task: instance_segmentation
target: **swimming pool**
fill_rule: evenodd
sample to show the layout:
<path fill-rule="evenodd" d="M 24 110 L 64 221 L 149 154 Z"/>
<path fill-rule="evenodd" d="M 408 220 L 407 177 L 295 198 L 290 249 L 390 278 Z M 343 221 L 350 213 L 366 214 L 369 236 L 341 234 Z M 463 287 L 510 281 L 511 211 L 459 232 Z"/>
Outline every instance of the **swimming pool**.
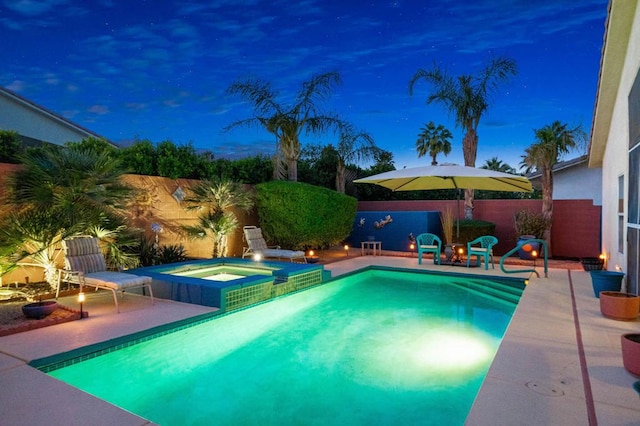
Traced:
<path fill-rule="evenodd" d="M 249 259 L 227 258 L 215 258 L 188 261 L 133 269 L 126 272 L 151 277 L 154 297 L 219 308 L 220 313 L 239 309 L 288 293 L 319 284 L 330 277 L 322 265 L 317 265 L 275 261 L 256 261 Z"/>
<path fill-rule="evenodd" d="M 449 276 L 373 268 L 285 297 L 95 357 L 49 372 L 50 375 L 161 425 L 192 424 L 463 424 L 517 304 L 481 291 L 483 287 L 503 288 L 505 293 L 517 295 L 524 287 L 521 281 L 513 280 L 499 284 L 460 276 Z"/>

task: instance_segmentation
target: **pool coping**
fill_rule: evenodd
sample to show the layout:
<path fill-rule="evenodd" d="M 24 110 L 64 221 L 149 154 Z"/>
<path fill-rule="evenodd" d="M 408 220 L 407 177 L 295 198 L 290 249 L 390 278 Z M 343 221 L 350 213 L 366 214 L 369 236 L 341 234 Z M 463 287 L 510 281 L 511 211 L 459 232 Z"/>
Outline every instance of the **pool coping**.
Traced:
<path fill-rule="evenodd" d="M 603 424 L 614 425 L 633 424 L 640 416 L 638 397 L 631 385 L 637 380 L 623 369 L 620 352 L 620 334 L 639 330 L 639 321 L 626 323 L 605 319 L 600 315 L 598 300 L 593 297 L 588 272 L 550 269 L 549 278 L 531 278 L 512 321 L 467 419 L 469 425 L 522 424 L 524 418 L 530 425 L 563 424 L 588 425 L 588 413 L 571 300 L 570 278 L 573 283 L 579 325 L 581 330 L 585 357 L 584 365 L 591 383 L 593 404 L 597 420 Z M 126 334 L 122 330 L 149 329 L 146 322 L 154 322 L 156 326 L 181 319 L 212 313 L 204 308 L 199 310 L 181 303 L 160 301 L 152 307 L 144 296 L 136 307 L 127 299 L 121 314 L 115 314 L 109 294 L 105 301 L 105 313 L 93 315 L 89 319 L 56 326 L 49 331 L 41 329 L 0 338 L 0 380 L 9 392 L 3 392 L 0 396 L 4 424 L 103 424 L 144 425 L 150 422 L 54 379 L 26 364 L 32 360 L 53 355 L 43 342 L 49 339 L 71 351 L 86 337 L 112 331 Z M 335 276 L 371 265 L 433 270 L 458 273 L 462 269 L 428 264 L 417 265 L 416 259 L 381 256 L 366 256 L 329 264 L 325 266 Z M 496 270 L 475 269 L 466 271 L 475 275 L 506 276 Z"/>

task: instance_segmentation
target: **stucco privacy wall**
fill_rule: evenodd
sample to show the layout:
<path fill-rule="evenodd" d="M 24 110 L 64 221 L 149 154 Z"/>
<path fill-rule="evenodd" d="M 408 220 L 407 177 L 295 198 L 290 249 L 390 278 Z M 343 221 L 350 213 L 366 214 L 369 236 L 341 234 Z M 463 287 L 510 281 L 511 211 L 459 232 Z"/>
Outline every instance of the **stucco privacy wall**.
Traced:
<path fill-rule="evenodd" d="M 194 225 L 197 221 L 197 211 L 186 211 L 184 203 L 180 203 L 172 196 L 179 186 L 185 192 L 198 181 L 189 179 L 172 179 L 152 176 L 130 175 L 124 175 L 124 181 L 137 190 L 137 195 L 128 207 L 128 213 L 131 225 L 142 230 L 148 239 L 153 239 L 155 235 L 151 228 L 152 223 L 157 223 L 161 225 L 163 230 L 159 235 L 159 245 L 173 245 L 182 244 L 185 248 L 188 256 L 207 258 L 211 257 L 212 249 L 211 239 L 193 240 L 186 237 L 180 231 L 181 225 Z M 229 256 L 238 257 L 242 255 L 243 242 L 242 237 L 242 225 L 258 225 L 257 217 L 254 212 L 248 213 L 236 211 L 241 226 L 229 237 Z M 43 277 L 41 268 L 22 267 L 9 274 L 3 276 L 3 283 L 24 282 L 26 276 L 32 281 L 42 281 Z M 7 177 L 20 166 L 0 163 L 0 200 L 4 195 Z M 2 213 L 4 204 L 1 205 L 0 213 Z"/>
<path fill-rule="evenodd" d="M 555 200 L 553 205 L 552 244 L 553 257 L 572 257 L 570 258 L 597 256 L 600 252 L 601 237 L 600 232 L 600 206 L 594 206 L 592 200 Z M 495 236 L 500 240 L 495 249 L 496 254 L 501 255 L 515 247 L 518 237 L 515 233 L 514 226 L 514 212 L 525 209 L 535 212 L 541 211 L 542 200 L 530 200 L 502 199 L 500 200 L 475 200 L 474 219 L 491 222 L 496 224 Z M 358 205 L 358 211 L 377 211 L 381 212 L 406 211 L 443 211 L 449 207 L 456 215 L 457 202 L 452 200 L 413 200 L 409 201 L 361 201 Z M 460 202 L 460 217 L 463 217 L 463 202 Z"/>

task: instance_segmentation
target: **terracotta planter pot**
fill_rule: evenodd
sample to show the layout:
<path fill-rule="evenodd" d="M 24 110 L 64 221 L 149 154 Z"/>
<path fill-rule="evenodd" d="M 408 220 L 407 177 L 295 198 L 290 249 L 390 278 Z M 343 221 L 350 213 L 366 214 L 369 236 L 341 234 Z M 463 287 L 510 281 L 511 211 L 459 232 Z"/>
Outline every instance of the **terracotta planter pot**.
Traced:
<path fill-rule="evenodd" d="M 626 334 L 621 336 L 621 344 L 623 363 L 625 369 L 634 375 L 640 377 L 640 334 L 634 333 Z"/>
<path fill-rule="evenodd" d="M 32 303 L 22 306 L 22 311 L 25 316 L 29 318 L 40 319 L 44 318 L 55 311 L 58 307 L 57 302 L 53 301 L 45 301 L 43 302 L 38 302 Z"/>
<path fill-rule="evenodd" d="M 624 273 L 620 272 L 600 270 L 592 270 L 590 272 L 594 294 L 597 297 L 599 297 L 601 291 L 615 291 L 620 292 L 622 284 L 622 280 L 624 277 Z"/>
<path fill-rule="evenodd" d="M 603 316 L 614 320 L 629 321 L 637 319 L 640 309 L 640 297 L 636 295 L 628 293 L 612 291 L 602 291 L 600 294 L 600 309 Z"/>

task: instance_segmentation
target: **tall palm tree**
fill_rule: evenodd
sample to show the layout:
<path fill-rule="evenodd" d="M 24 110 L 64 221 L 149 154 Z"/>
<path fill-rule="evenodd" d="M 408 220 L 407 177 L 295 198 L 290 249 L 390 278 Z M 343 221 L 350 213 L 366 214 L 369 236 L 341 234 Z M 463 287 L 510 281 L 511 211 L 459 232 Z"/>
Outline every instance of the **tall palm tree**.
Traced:
<path fill-rule="evenodd" d="M 320 109 L 319 102 L 329 96 L 334 86 L 340 83 L 341 79 L 337 72 L 329 72 L 315 75 L 309 80 L 304 82 L 292 105 L 285 105 L 278 98 L 278 92 L 272 89 L 270 83 L 257 79 L 240 80 L 234 83 L 227 89 L 228 93 L 241 96 L 245 100 L 253 104 L 254 111 L 253 117 L 235 122 L 226 127 L 225 131 L 238 127 L 260 126 L 276 137 L 277 145 L 274 167 L 275 171 L 281 170 L 277 162 L 281 155 L 286 164 L 288 179 L 292 181 L 297 181 L 297 163 L 301 150 L 300 137 L 302 133 L 322 133 L 341 124 L 340 120 L 334 115 L 323 113 Z"/>
<path fill-rule="evenodd" d="M 536 142 L 526 149 L 522 159 L 521 165 L 525 168 L 525 173 L 529 173 L 535 169 L 541 173 L 542 191 L 542 216 L 549 223 L 551 223 L 553 212 L 553 177 L 552 170 L 554 165 L 558 163 L 562 156 L 577 147 L 584 145 L 587 136 L 581 125 L 571 128 L 565 123 L 558 121 L 554 122 L 541 128 L 534 130 Z M 549 229 L 544 236 L 550 248 Z"/>
<path fill-rule="evenodd" d="M 489 96 L 498 89 L 498 83 L 505 81 L 517 73 L 517 65 L 513 59 L 502 57 L 490 61 L 476 76 L 467 74 L 453 77 L 436 64 L 429 70 L 419 69 L 409 81 L 409 94 L 413 94 L 414 87 L 418 81 L 424 80 L 433 85 L 433 90 L 427 98 L 427 105 L 435 101 L 443 104 L 455 118 L 456 125 L 460 126 L 465 132 L 463 139 L 463 153 L 465 165 L 475 167 L 478 142 L 477 130 L 481 117 L 489 109 Z M 465 190 L 465 218 L 471 219 L 473 215 L 473 190 Z"/>
<path fill-rule="evenodd" d="M 497 156 L 495 156 L 487 160 L 485 160 L 485 164 L 480 167 L 483 169 L 497 171 L 505 173 L 516 174 L 516 170 L 508 164 L 503 162 L 502 160 L 499 160 Z"/>
<path fill-rule="evenodd" d="M 418 157 L 422 157 L 428 154 L 432 159 L 432 165 L 438 165 L 436 158 L 439 153 L 443 153 L 446 157 L 451 151 L 451 141 L 452 135 L 450 131 L 440 124 L 436 127 L 432 121 L 422 128 L 420 133 L 416 142 L 416 149 L 418 153 Z"/>
<path fill-rule="evenodd" d="M 362 131 L 357 131 L 350 125 L 344 125 L 340 131 L 340 138 L 336 149 L 338 160 L 337 164 L 336 185 L 336 190 L 341 193 L 345 193 L 346 181 L 347 164 L 352 164 L 356 162 L 363 161 L 373 160 L 374 156 L 378 149 L 375 144 L 373 137 L 369 133 Z"/>
<path fill-rule="evenodd" d="M 191 189 L 191 195 L 184 199 L 188 210 L 200 210 L 197 225 L 183 226 L 184 231 L 193 238 L 203 238 L 209 235 L 213 240 L 212 257 L 225 257 L 228 253 L 228 235 L 236 229 L 239 223 L 233 209 L 248 211 L 253 205 L 253 196 L 240 184 L 229 180 L 211 181 L 205 179 Z"/>

